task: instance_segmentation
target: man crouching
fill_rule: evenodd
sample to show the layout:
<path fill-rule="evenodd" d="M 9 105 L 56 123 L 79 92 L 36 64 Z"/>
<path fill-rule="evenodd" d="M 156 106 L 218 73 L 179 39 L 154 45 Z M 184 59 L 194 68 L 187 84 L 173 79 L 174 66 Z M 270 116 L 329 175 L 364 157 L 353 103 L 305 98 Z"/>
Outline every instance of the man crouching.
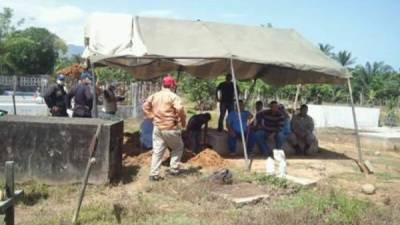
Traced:
<path fill-rule="evenodd" d="M 179 96 L 176 95 L 173 91 L 176 87 L 176 83 L 173 77 L 168 75 L 162 80 L 162 90 L 148 97 L 143 106 L 143 110 L 146 117 L 152 119 L 154 124 L 153 135 L 153 149 L 149 181 L 157 181 L 161 179 L 160 175 L 160 169 L 164 152 L 168 147 L 171 151 L 171 157 L 169 173 L 171 175 L 179 175 L 179 164 L 183 151 L 184 146 L 181 135 L 181 129 L 186 126 L 186 115 Z"/>

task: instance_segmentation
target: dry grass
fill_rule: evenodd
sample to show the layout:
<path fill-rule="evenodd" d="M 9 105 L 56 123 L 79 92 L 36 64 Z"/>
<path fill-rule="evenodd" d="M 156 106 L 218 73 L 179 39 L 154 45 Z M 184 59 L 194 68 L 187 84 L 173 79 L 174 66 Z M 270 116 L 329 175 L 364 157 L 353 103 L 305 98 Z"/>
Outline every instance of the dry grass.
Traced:
<path fill-rule="evenodd" d="M 80 219 L 80 224 L 91 225 L 122 224 L 138 224 L 143 225 L 158 224 L 162 225 L 177 224 L 221 225 L 230 224 L 237 225 L 290 224 L 316 224 L 341 225 L 348 224 L 380 224 L 395 225 L 399 219 L 400 206 L 397 201 L 388 206 L 378 206 L 371 202 L 347 196 L 339 189 L 334 189 L 325 185 L 320 185 L 313 189 L 297 189 L 297 191 L 277 196 L 257 204 L 239 207 L 210 193 L 214 189 L 214 185 L 204 181 L 208 174 L 195 173 L 182 177 L 172 178 L 156 183 L 146 183 L 140 191 L 129 192 L 132 184 L 109 187 L 90 186 L 82 208 Z M 35 184 L 28 184 L 33 193 L 47 194 L 47 198 L 41 198 L 32 205 L 19 204 L 17 208 L 17 217 L 25 216 L 24 220 L 19 219 L 19 224 L 43 225 L 58 224 L 63 221 L 70 221 L 75 204 L 74 198 L 77 186 L 46 186 L 35 182 Z M 234 171 L 235 182 L 249 181 L 264 185 L 277 192 L 294 188 L 291 184 L 279 179 L 268 177 L 261 174 L 250 174 L 243 171 Z M 135 182 L 145 179 L 145 177 L 138 177 Z"/>

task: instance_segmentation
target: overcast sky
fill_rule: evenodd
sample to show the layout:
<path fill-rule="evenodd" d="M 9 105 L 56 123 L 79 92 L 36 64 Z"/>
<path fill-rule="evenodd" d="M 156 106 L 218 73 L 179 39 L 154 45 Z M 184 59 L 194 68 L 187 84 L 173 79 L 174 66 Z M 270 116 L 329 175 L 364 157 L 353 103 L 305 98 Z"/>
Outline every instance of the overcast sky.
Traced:
<path fill-rule="evenodd" d="M 83 45 L 83 27 L 86 17 L 94 12 L 111 12 L 175 18 L 182 19 L 194 19 L 259 26 L 261 24 L 271 23 L 274 27 L 291 28 L 295 29 L 315 44 L 322 43 L 328 43 L 335 47 L 335 51 L 342 50 L 350 50 L 357 59 L 357 64 L 363 64 L 367 61 L 384 61 L 396 69 L 400 69 L 400 0 L 279 0 L 194 0 L 172 0 L 164 1 L 146 0 L 142 1 L 126 0 L 103 1 L 99 0 L 0 0 L 0 8 L 7 7 L 13 8 L 16 19 L 25 18 L 26 22 L 24 26 L 38 26 L 45 27 L 59 36 L 69 44 Z"/>

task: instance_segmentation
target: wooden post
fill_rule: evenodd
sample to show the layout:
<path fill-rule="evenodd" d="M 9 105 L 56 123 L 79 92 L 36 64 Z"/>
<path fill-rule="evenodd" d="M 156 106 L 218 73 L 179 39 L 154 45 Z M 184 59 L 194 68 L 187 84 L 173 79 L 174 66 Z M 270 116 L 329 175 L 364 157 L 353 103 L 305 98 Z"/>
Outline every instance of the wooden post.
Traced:
<path fill-rule="evenodd" d="M 13 103 L 14 115 L 17 115 L 16 110 L 16 105 L 15 94 L 17 86 L 17 78 L 15 74 L 13 77 L 13 90 L 12 99 Z"/>
<path fill-rule="evenodd" d="M 5 165 L 5 180 L 6 198 L 9 199 L 14 199 L 14 162 L 10 161 L 7 161 Z M 4 220 L 6 225 L 14 225 L 14 203 L 12 203 L 12 206 L 8 207 L 5 211 L 5 216 Z"/>
<path fill-rule="evenodd" d="M 97 148 L 98 140 L 101 130 L 101 125 L 98 125 L 96 132 L 91 141 L 89 148 L 90 155 L 82 182 L 82 184 L 81 188 L 79 192 L 79 196 L 76 209 L 73 216 L 72 223 L 76 225 L 78 218 L 82 203 L 87 184 L 92 166 L 96 163 L 95 154 Z"/>
<path fill-rule="evenodd" d="M 356 116 L 355 108 L 354 103 L 350 79 L 349 77 L 347 81 L 349 91 L 351 104 L 352 110 L 353 119 L 355 132 L 356 136 L 356 144 L 358 152 L 358 159 L 360 164 L 363 164 L 363 158 L 361 148 L 360 136 L 359 135 L 358 124 Z"/>

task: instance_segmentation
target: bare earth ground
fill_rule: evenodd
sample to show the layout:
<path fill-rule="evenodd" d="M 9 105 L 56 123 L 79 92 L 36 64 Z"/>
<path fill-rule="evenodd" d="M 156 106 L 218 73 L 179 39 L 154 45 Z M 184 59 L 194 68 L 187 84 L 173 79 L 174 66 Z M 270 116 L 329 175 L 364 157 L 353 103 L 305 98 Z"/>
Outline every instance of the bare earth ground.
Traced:
<path fill-rule="evenodd" d="M 239 207 L 210 193 L 220 188 L 203 181 L 216 167 L 207 167 L 200 170 L 193 164 L 185 163 L 184 166 L 188 168 L 187 173 L 181 177 L 173 178 L 169 177 L 158 183 L 150 183 L 147 176 L 149 169 L 148 152 L 138 156 L 141 152 L 136 143 L 138 139 L 129 135 L 137 129 L 135 121 L 130 121 L 124 126 L 127 133 L 124 149 L 124 175 L 122 181 L 117 186 L 89 186 L 83 203 L 80 224 L 219 224 L 378 224 L 399 224 L 400 206 L 400 153 L 383 151 L 378 154 L 374 153 L 380 149 L 363 149 L 365 158 L 371 161 L 377 173 L 371 175 L 362 174 L 354 160 L 357 156 L 351 132 L 339 129 L 318 130 L 321 152 L 314 156 L 300 157 L 288 156 L 288 174 L 320 180 L 316 187 L 289 194 L 284 194 L 255 205 Z M 16 209 L 16 224 L 58 224 L 70 220 L 76 204 L 78 185 L 48 186 L 33 182 L 19 186 L 27 190 L 30 201 L 19 203 Z M 251 182 L 263 185 L 268 193 L 289 193 L 286 183 L 260 176 L 265 170 L 265 160 L 260 158 L 253 160 L 252 172 L 259 172 L 258 174 L 248 173 L 244 170 L 244 160 L 237 158 L 223 160 L 224 166 L 233 170 L 235 183 Z M 374 184 L 377 188 L 376 193 L 372 195 L 361 194 L 361 185 L 367 183 Z M 332 141 L 332 135 L 344 133 L 337 138 Z"/>

